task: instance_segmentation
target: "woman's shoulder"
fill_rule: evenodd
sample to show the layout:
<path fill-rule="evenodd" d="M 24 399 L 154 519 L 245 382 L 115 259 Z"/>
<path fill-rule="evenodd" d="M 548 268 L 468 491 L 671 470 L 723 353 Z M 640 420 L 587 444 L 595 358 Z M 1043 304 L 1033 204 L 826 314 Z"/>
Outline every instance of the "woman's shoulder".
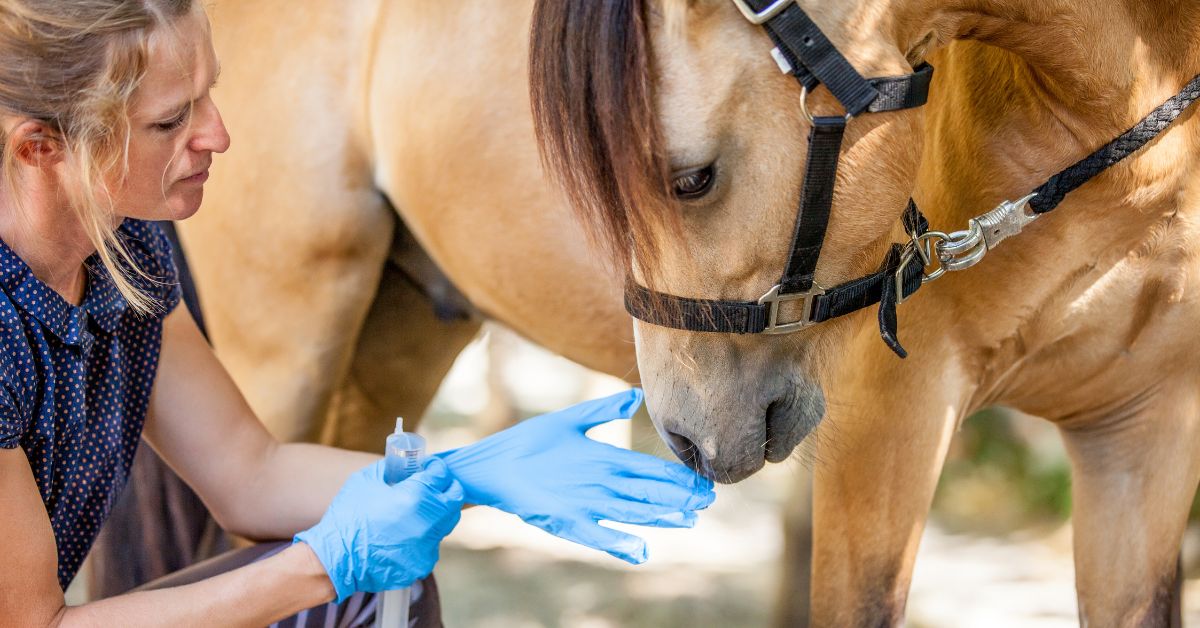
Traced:
<path fill-rule="evenodd" d="M 33 381 L 36 377 L 33 361 L 33 352 L 28 335 L 16 306 L 7 292 L 0 290 L 0 448 L 10 448 L 15 446 L 29 426 L 29 415 L 21 409 L 27 407 L 26 402 L 33 397 Z"/>
<path fill-rule="evenodd" d="M 30 331 L 27 327 L 27 323 L 22 317 L 18 302 L 9 292 L 7 285 L 0 284 L 0 383 L 8 383 L 8 378 L 17 361 L 24 361 L 32 352 L 30 345 Z"/>

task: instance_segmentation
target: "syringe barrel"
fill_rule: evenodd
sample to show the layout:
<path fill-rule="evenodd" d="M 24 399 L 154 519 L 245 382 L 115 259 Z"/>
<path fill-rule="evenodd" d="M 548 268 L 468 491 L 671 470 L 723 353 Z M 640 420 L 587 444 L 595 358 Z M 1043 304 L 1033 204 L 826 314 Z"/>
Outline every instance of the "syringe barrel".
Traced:
<path fill-rule="evenodd" d="M 403 432 L 390 435 L 387 439 L 384 478 L 385 482 L 389 484 L 395 484 L 407 478 L 420 470 L 424 463 L 426 443 L 424 438 L 414 433 Z"/>
<path fill-rule="evenodd" d="M 384 481 L 388 484 L 397 484 L 422 469 L 426 452 L 426 442 L 424 438 L 414 433 L 399 431 L 389 436 L 386 441 L 385 456 Z M 409 617 L 410 588 L 378 593 L 375 628 L 407 628 Z M 397 427 L 402 428 L 402 420 L 397 420 Z"/>

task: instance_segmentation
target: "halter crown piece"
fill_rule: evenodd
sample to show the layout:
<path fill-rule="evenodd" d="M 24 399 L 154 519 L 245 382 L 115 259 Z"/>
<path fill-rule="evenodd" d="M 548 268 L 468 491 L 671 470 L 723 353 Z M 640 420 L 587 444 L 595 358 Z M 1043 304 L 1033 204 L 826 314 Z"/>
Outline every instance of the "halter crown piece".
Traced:
<path fill-rule="evenodd" d="M 814 274 L 830 216 L 837 167 L 846 124 L 857 115 L 914 108 L 926 104 L 933 68 L 924 63 L 910 75 L 867 79 L 863 78 L 793 0 L 732 0 L 748 21 L 764 28 L 776 47 L 770 53 L 782 71 L 793 76 L 802 86 L 801 109 L 811 125 L 806 166 L 792 244 L 780 282 L 755 301 L 735 301 L 686 298 L 650 290 L 630 278 L 626 283 L 625 306 L 631 315 L 650 324 L 691 331 L 745 334 L 788 334 L 878 303 L 880 333 L 886 344 L 902 358 L 908 355 L 897 339 L 896 307 L 924 285 L 948 272 L 972 267 L 1002 240 L 1018 233 L 1029 223 L 1058 206 L 1064 196 L 1150 142 L 1200 97 L 1200 75 L 1193 79 L 1186 88 L 1120 137 L 1054 177 L 1023 199 L 1004 202 L 991 211 L 969 221 L 969 229 L 948 233 L 930 231 L 928 222 L 911 199 L 901 218 L 910 241 L 891 246 L 878 271 L 827 289 L 815 283 Z M 845 108 L 845 116 L 811 116 L 806 105 L 807 95 L 822 83 Z M 782 305 L 798 303 L 787 310 L 794 320 L 781 321 Z"/>

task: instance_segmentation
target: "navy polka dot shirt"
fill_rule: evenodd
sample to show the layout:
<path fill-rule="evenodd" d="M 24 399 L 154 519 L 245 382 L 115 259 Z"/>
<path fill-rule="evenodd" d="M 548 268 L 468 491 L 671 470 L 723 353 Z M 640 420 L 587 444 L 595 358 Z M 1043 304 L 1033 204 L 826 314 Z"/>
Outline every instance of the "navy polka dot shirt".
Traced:
<path fill-rule="evenodd" d="M 70 583 L 126 481 L 144 423 L 161 345 L 162 319 L 179 301 L 179 290 L 168 241 L 157 224 L 127 219 L 117 231 L 139 267 L 157 281 L 138 279 L 134 283 L 161 303 L 161 313 L 139 316 L 122 297 L 96 255 L 88 259 L 89 283 L 81 306 L 74 306 L 35 277 L 27 265 L 4 242 L 0 242 L 0 394 L 0 448 L 21 448 L 27 457 L 56 537 L 59 581 L 64 590 Z"/>

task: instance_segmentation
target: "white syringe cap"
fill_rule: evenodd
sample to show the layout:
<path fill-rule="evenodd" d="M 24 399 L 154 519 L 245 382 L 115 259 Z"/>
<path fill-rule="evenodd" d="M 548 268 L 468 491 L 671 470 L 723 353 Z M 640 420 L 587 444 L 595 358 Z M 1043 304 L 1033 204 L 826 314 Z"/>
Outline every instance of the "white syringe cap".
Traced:
<path fill-rule="evenodd" d="M 396 417 L 396 424 L 394 433 L 399 434 L 404 432 L 404 421 L 403 417 Z"/>

